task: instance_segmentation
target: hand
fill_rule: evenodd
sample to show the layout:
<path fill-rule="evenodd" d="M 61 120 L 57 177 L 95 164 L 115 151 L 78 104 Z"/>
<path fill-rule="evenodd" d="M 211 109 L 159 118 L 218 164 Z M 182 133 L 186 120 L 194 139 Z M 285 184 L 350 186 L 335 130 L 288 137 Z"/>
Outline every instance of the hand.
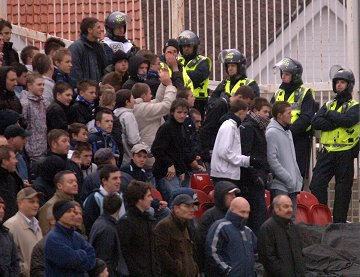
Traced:
<path fill-rule="evenodd" d="M 172 85 L 172 81 L 170 77 L 169 73 L 167 69 L 164 69 L 160 71 L 159 75 L 159 79 L 161 83 L 165 86 L 167 86 Z"/>
<path fill-rule="evenodd" d="M 176 56 L 170 53 L 165 53 L 165 59 L 166 63 L 172 70 L 173 71 L 179 71 L 178 64 L 176 57 Z"/>
<path fill-rule="evenodd" d="M 28 180 L 23 180 L 23 183 L 24 187 L 30 187 L 31 185 Z"/>
<path fill-rule="evenodd" d="M 160 201 L 160 203 L 158 211 L 160 211 L 164 209 L 168 206 L 168 203 L 165 201 Z"/>
<path fill-rule="evenodd" d="M 174 165 L 173 165 L 169 167 L 168 170 L 166 177 L 169 181 L 170 180 L 174 178 L 176 174 L 176 171 Z"/>
<path fill-rule="evenodd" d="M 180 182 L 183 182 L 185 178 L 185 173 L 184 173 L 180 175 L 179 178 Z"/>

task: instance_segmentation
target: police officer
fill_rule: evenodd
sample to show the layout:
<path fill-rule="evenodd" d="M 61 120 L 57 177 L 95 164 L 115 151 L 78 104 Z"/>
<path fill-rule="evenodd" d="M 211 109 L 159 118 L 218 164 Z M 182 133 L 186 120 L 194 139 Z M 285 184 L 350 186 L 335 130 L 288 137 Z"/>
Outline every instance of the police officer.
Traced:
<path fill-rule="evenodd" d="M 304 180 L 309 167 L 311 145 L 311 139 L 312 135 L 311 128 L 311 121 L 314 115 L 316 105 L 313 97 L 314 93 L 311 88 L 307 88 L 303 86 L 302 75 L 303 69 L 301 63 L 291 58 L 286 57 L 274 66 L 274 70 L 279 68 L 282 82 L 279 88 L 275 93 L 271 100 L 271 104 L 278 101 L 286 101 L 291 105 L 292 111 L 292 116 L 290 130 L 292 132 L 297 162 L 301 175 Z"/>
<path fill-rule="evenodd" d="M 193 93 L 196 99 L 194 107 L 201 112 L 203 117 L 204 112 L 208 99 L 208 93 L 209 77 L 212 65 L 211 60 L 207 57 L 198 54 L 197 52 L 200 41 L 197 35 L 193 32 L 189 30 L 185 30 L 179 35 L 178 40 L 180 52 L 182 56 L 178 58 L 188 75 L 192 81 L 193 85 Z"/>
<path fill-rule="evenodd" d="M 220 62 L 224 64 L 225 70 L 228 75 L 228 77 L 221 82 L 216 88 L 212 94 L 210 101 L 220 97 L 221 93 L 225 92 L 231 96 L 237 91 L 239 87 L 245 85 L 250 86 L 253 90 L 256 97 L 260 96 L 260 91 L 257 83 L 254 79 L 247 78 L 246 71 L 246 58 L 243 53 L 236 49 L 225 49 L 220 52 L 218 58 Z"/>
<path fill-rule="evenodd" d="M 126 25 L 128 21 L 128 16 L 124 13 L 116 11 L 112 13 L 106 18 L 105 23 L 105 28 L 106 32 L 105 36 L 103 40 L 105 50 L 107 57 L 111 64 L 112 58 L 112 54 L 119 50 L 121 50 L 126 53 L 130 53 L 135 52 L 138 50 L 130 41 L 125 38 L 126 29 Z"/>
<path fill-rule="evenodd" d="M 331 72 L 333 90 L 336 95 L 333 100 L 329 101 L 321 107 L 312 121 L 313 128 L 321 131 L 321 136 L 320 141 L 323 146 L 322 150 L 318 158 L 317 163 L 314 169 L 313 176 L 310 186 L 310 190 L 318 199 L 320 203 L 327 204 L 327 188 L 330 180 L 335 174 L 335 196 L 333 210 L 333 219 L 334 223 L 346 222 L 351 195 L 353 182 L 354 168 L 354 159 L 358 154 L 360 128 L 359 121 L 359 102 L 352 100 L 352 92 L 355 81 L 354 75 L 350 69 L 339 66 L 333 66 Z"/>

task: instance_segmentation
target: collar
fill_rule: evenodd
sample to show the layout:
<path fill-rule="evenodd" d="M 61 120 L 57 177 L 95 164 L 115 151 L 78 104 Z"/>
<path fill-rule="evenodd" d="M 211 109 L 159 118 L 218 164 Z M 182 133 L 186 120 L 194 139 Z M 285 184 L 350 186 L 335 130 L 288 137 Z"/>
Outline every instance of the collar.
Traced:
<path fill-rule="evenodd" d="M 284 227 L 288 227 L 288 226 L 293 224 L 292 220 L 290 219 L 286 219 L 279 216 L 274 213 L 273 212 L 272 218 L 273 216 L 274 220 L 282 226 Z"/>
<path fill-rule="evenodd" d="M 100 184 L 99 191 L 102 195 L 107 196 L 109 193 L 106 191 L 102 185 L 101 186 Z"/>
<path fill-rule="evenodd" d="M 188 227 L 188 222 L 186 219 L 185 221 L 180 219 L 181 218 L 177 217 L 173 211 L 171 211 L 171 216 L 173 219 L 173 220 L 178 227 L 183 231 Z"/>
<path fill-rule="evenodd" d="M 57 190 L 56 191 L 55 195 L 61 200 L 74 200 L 74 196 L 69 195 L 64 193 L 63 191 Z"/>
<path fill-rule="evenodd" d="M 39 226 L 39 222 L 35 217 L 31 219 L 30 219 L 24 215 L 24 214 L 19 211 L 20 212 L 18 212 L 21 218 L 23 218 L 26 223 L 27 227 L 31 229 L 34 233 L 40 228 Z"/>
<path fill-rule="evenodd" d="M 67 236 L 71 237 L 75 231 L 75 228 L 74 227 L 68 228 L 64 226 L 57 222 L 56 221 L 55 228 L 58 232 L 59 231 Z"/>

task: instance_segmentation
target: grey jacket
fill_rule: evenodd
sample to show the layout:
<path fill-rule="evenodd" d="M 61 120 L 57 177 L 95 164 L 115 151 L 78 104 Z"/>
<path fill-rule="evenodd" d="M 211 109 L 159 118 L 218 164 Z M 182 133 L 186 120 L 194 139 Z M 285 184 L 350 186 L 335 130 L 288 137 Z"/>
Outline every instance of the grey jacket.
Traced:
<path fill-rule="evenodd" d="M 291 193 L 300 191 L 302 186 L 303 179 L 300 173 L 296 159 L 292 135 L 290 130 L 285 130 L 277 121 L 272 118 L 266 130 L 267 150 L 267 158 L 271 171 L 274 175 L 273 179 L 270 183 L 270 189 L 277 189 Z"/>

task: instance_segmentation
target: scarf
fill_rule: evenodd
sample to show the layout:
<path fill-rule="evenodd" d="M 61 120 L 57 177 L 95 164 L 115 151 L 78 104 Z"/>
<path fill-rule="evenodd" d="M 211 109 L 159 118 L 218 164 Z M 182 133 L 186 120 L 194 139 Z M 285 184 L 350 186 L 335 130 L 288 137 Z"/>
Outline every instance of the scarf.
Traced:
<path fill-rule="evenodd" d="M 249 115 L 258 125 L 260 129 L 261 130 L 265 132 L 266 128 L 270 121 L 270 119 L 269 118 L 265 118 L 259 115 L 254 113 L 255 112 L 250 111 L 249 114 Z"/>
<path fill-rule="evenodd" d="M 92 108 L 96 107 L 95 106 L 95 102 L 90 102 L 86 100 L 86 99 L 79 95 L 77 96 L 75 101 L 80 102 L 86 103 L 86 104 Z"/>

